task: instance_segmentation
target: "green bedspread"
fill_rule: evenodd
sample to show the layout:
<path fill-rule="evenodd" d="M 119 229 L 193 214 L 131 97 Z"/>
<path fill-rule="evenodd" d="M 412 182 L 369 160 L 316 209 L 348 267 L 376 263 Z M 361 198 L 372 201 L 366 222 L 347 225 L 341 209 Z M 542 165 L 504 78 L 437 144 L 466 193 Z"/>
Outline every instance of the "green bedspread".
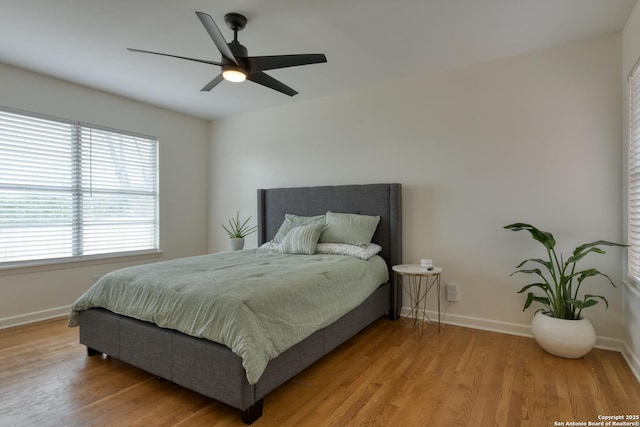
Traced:
<path fill-rule="evenodd" d="M 347 256 L 333 255 L 289 255 L 266 250 L 256 249 L 178 259 L 122 269 L 105 275 L 73 304 L 69 322 L 70 327 L 79 324 L 79 312 L 94 307 L 102 307 L 119 314 L 155 323 L 161 327 L 177 330 L 189 335 L 208 339 L 225 345 L 241 358 L 250 384 L 255 384 L 262 374 L 269 360 L 320 329 L 330 324 L 361 303 L 381 284 L 388 280 L 388 270 L 383 259 L 375 256 L 366 261 Z"/>

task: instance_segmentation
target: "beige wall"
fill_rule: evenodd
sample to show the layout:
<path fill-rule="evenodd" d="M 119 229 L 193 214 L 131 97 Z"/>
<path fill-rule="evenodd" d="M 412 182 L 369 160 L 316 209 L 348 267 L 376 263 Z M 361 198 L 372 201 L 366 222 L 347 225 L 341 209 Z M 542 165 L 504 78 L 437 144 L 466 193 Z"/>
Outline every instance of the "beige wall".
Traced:
<path fill-rule="evenodd" d="M 208 149 L 208 122 L 147 105 L 0 64 L 0 105 L 156 136 L 159 138 L 160 187 L 160 238 L 163 255 L 160 259 L 173 258 L 205 253 L 207 249 Z M 93 283 L 94 277 L 130 264 L 126 262 L 108 262 L 99 264 L 77 264 L 73 266 L 58 266 L 54 269 L 24 269 L 0 272 L 0 327 L 6 326 L 66 313 L 73 301 Z"/>
<path fill-rule="evenodd" d="M 503 225 L 518 221 L 531 222 L 555 234 L 561 250 L 568 254 L 576 245 L 598 239 L 622 241 L 621 124 L 621 40 L 618 34 L 547 50 L 511 57 L 437 75 L 431 75 L 215 121 L 211 126 L 210 250 L 227 249 L 228 244 L 220 224 L 239 209 L 243 216 L 256 214 L 256 188 L 382 182 L 403 183 L 404 261 L 411 263 L 427 257 L 443 268 L 443 283 L 457 283 L 461 301 L 444 306 L 450 322 L 528 335 L 533 310 L 522 313 L 523 296 L 516 293 L 526 278 L 508 276 L 521 259 L 544 255 L 528 235 L 502 230 Z M 600 305 L 586 313 L 595 325 L 600 345 L 620 348 L 624 323 L 621 289 L 596 282 L 591 285 L 611 301 L 608 312 Z M 592 261 L 620 283 L 622 251 L 616 249 Z M 256 246 L 256 237 L 252 234 L 247 246 Z"/>
<path fill-rule="evenodd" d="M 631 284 L 627 284 L 624 289 L 625 324 L 624 333 L 624 343 L 623 354 L 635 372 L 636 376 L 640 379 L 640 288 Z M 623 147 L 627 148 L 627 128 L 628 124 L 626 106 L 627 108 L 627 77 L 635 63 L 640 59 L 640 3 L 637 3 L 624 29 L 622 37 L 623 54 L 622 55 L 622 84 L 624 95 L 624 127 L 625 135 Z M 622 150 L 625 155 L 627 150 Z M 624 160 L 626 164 L 626 156 Z"/>

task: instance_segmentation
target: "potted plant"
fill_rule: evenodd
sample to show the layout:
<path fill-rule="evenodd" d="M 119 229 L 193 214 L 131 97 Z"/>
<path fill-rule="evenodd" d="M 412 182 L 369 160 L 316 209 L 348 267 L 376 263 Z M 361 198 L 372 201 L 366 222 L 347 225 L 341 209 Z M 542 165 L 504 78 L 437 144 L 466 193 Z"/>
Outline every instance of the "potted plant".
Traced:
<path fill-rule="evenodd" d="M 594 268 L 578 268 L 577 263 L 591 253 L 604 254 L 603 246 L 627 247 L 627 245 L 600 240 L 578 246 L 570 257 L 565 260 L 562 254 L 558 255 L 555 250 L 556 242 L 552 234 L 525 223 L 514 223 L 503 228 L 514 231 L 527 230 L 533 238 L 544 246 L 547 253 L 547 259 L 535 258 L 527 259 L 519 264 L 511 275 L 519 273 L 535 275 L 535 281 L 524 286 L 518 293 L 528 292 L 524 305 L 523 312 L 535 301 L 544 307 L 536 311 L 532 323 L 532 332 L 535 339 L 547 352 L 561 357 L 578 358 L 588 353 L 595 346 L 596 337 L 594 329 L 589 320 L 582 316 L 582 310 L 591 307 L 602 301 L 608 309 L 608 301 L 604 296 L 585 293 L 580 294 L 581 286 L 586 279 L 599 276 L 603 277 L 615 288 L 613 281 L 606 275 Z M 535 289 L 542 291 L 541 295 L 533 293 Z M 524 268 L 526 263 L 528 268 Z"/>
<path fill-rule="evenodd" d="M 239 218 L 239 213 L 238 211 L 235 218 L 230 218 L 228 222 L 228 227 L 222 224 L 223 229 L 226 231 L 229 236 L 232 250 L 241 250 L 244 246 L 244 238 L 257 230 L 257 226 L 249 226 L 248 224 L 252 216 L 249 216 L 245 221 L 241 222 Z"/>

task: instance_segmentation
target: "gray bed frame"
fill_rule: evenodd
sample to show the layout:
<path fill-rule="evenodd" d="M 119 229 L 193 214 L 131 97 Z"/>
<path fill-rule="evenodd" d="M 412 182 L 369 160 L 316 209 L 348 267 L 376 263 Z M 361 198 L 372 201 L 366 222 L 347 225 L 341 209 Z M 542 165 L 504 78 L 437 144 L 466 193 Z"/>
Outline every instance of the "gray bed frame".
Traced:
<path fill-rule="evenodd" d="M 186 335 L 174 330 L 161 328 L 153 324 L 113 313 L 100 307 L 80 312 L 80 343 L 86 345 L 89 356 L 103 353 L 240 410 L 242 421 L 249 425 L 262 415 L 264 396 L 303 370 L 383 315 L 396 320 L 402 303 L 400 290 L 396 307 L 392 306 L 392 275 L 390 269 L 390 281 L 379 288 L 363 303 L 332 324 L 318 331 L 270 361 L 264 373 L 255 385 L 249 384 L 240 358 L 224 345 Z M 286 213 L 309 216 L 323 214 L 327 211 L 380 215 L 381 219 L 372 241 L 384 247 L 381 254 L 389 267 L 401 263 L 402 245 L 401 184 L 369 184 L 359 185 L 266 189 L 258 189 L 258 207 L 259 245 L 272 239 L 282 222 Z"/>

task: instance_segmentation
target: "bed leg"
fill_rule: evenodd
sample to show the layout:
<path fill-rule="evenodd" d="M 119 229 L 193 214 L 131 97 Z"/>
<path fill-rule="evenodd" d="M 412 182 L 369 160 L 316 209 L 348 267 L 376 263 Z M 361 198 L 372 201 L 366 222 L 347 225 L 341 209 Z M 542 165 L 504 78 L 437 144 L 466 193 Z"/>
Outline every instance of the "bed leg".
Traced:
<path fill-rule="evenodd" d="M 87 356 L 92 356 L 102 354 L 102 353 L 92 348 L 87 346 Z"/>
<path fill-rule="evenodd" d="M 398 277 L 395 272 L 392 272 L 393 282 L 390 287 L 390 309 L 388 313 L 388 317 L 392 320 L 396 320 L 400 319 L 400 311 L 402 307 L 402 288 L 401 283 L 398 282 Z"/>
<path fill-rule="evenodd" d="M 245 410 L 241 412 L 241 419 L 245 424 L 249 425 L 251 424 L 262 416 L 263 408 L 263 399 L 256 402 L 251 406 Z"/>

